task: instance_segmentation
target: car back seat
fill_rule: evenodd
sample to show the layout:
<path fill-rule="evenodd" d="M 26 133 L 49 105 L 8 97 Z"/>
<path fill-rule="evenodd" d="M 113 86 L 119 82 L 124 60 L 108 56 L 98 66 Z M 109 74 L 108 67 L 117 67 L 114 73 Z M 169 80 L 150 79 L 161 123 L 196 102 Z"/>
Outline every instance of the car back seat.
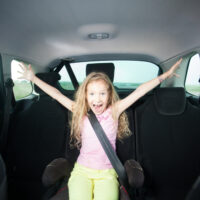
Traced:
<path fill-rule="evenodd" d="M 32 200 L 41 199 L 41 197 L 45 191 L 41 179 L 43 171 L 46 165 L 54 159 L 58 157 L 65 157 L 66 138 L 68 127 L 68 118 L 66 109 L 64 108 L 57 102 L 46 94 L 35 85 L 35 90 L 39 95 L 38 99 L 31 102 L 27 101 L 28 106 L 25 105 L 26 103 L 25 99 L 21 108 L 25 108 L 22 111 L 17 105 L 17 110 L 13 115 L 9 131 L 8 144 L 8 149 L 6 162 L 8 169 L 8 179 L 9 199 L 21 199 Z M 49 73 L 43 73 L 37 74 L 38 77 L 50 84 L 56 87 L 60 76 L 54 72 Z"/>
<path fill-rule="evenodd" d="M 157 88 L 154 95 L 153 95 L 142 105 L 135 109 L 136 143 L 136 152 L 138 160 L 144 168 L 145 178 L 144 186 L 141 191 L 141 199 L 150 200 L 183 200 L 194 182 L 200 173 L 200 150 L 199 146 L 200 142 L 199 126 L 200 120 L 200 109 L 191 104 L 186 98 L 184 88 Z"/>
<path fill-rule="evenodd" d="M 5 164 L 1 155 L 0 156 L 0 199 L 2 200 L 6 200 L 7 198 L 7 177 L 6 173 Z"/>

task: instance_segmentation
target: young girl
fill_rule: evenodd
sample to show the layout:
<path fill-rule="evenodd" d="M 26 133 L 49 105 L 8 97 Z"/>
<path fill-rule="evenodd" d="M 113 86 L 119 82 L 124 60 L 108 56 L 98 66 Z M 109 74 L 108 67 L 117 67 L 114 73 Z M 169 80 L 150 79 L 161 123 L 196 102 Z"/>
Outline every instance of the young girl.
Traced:
<path fill-rule="evenodd" d="M 114 150 L 115 148 L 116 138 L 120 139 L 130 134 L 127 117 L 124 112 L 127 108 L 141 97 L 161 83 L 162 81 L 175 75 L 175 71 L 183 59 L 180 59 L 166 72 L 154 79 L 142 84 L 138 88 L 125 98 L 121 100 L 119 100 L 118 96 L 109 78 L 103 73 L 98 73 L 94 72 L 89 74 L 77 91 L 74 102 L 59 91 L 36 77 L 32 70 L 30 64 L 27 69 L 24 64 L 20 63 L 22 70 L 20 78 L 26 79 L 31 81 L 38 86 L 48 94 L 59 102 L 69 110 L 72 111 L 71 138 L 73 139 L 74 143 L 80 150 L 80 154 L 72 172 L 68 183 L 69 191 L 69 200 L 118 200 L 119 196 L 118 187 L 117 175 L 105 153 L 92 128 L 87 116 L 88 110 L 92 110 L 97 117 L 107 136 Z"/>

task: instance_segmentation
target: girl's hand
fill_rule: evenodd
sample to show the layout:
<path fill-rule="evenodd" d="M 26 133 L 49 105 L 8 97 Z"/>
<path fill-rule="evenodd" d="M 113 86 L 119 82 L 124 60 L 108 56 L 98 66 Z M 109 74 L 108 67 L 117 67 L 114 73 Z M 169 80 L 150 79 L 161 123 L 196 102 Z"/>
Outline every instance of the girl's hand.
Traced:
<path fill-rule="evenodd" d="M 174 76 L 179 77 L 179 75 L 175 73 L 175 72 L 179 66 L 182 61 L 182 58 L 178 60 L 167 72 L 168 75 L 167 78 L 170 78 Z"/>
<path fill-rule="evenodd" d="M 20 62 L 19 65 L 21 67 L 22 71 L 18 71 L 19 75 L 20 74 L 22 75 L 18 78 L 21 79 L 25 79 L 31 81 L 33 81 L 35 75 L 30 64 L 28 65 L 28 69 L 23 62 Z"/>

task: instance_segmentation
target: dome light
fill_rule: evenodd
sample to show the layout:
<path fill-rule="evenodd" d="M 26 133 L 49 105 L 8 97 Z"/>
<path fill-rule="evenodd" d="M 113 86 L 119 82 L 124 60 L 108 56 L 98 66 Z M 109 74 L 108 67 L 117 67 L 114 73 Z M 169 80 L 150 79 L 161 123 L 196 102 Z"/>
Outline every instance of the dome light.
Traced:
<path fill-rule="evenodd" d="M 92 34 L 88 34 L 88 38 L 91 39 L 95 39 L 99 40 L 104 39 L 108 39 L 109 38 L 109 34 L 107 33 L 90 33 Z"/>

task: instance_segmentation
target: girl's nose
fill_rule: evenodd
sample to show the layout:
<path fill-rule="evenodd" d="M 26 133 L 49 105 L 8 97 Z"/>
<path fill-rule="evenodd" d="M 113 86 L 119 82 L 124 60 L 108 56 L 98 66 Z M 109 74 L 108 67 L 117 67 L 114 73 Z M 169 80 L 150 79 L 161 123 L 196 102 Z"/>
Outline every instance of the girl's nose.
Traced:
<path fill-rule="evenodd" d="M 101 95 L 96 95 L 96 100 L 99 101 L 101 97 L 99 96 Z"/>

